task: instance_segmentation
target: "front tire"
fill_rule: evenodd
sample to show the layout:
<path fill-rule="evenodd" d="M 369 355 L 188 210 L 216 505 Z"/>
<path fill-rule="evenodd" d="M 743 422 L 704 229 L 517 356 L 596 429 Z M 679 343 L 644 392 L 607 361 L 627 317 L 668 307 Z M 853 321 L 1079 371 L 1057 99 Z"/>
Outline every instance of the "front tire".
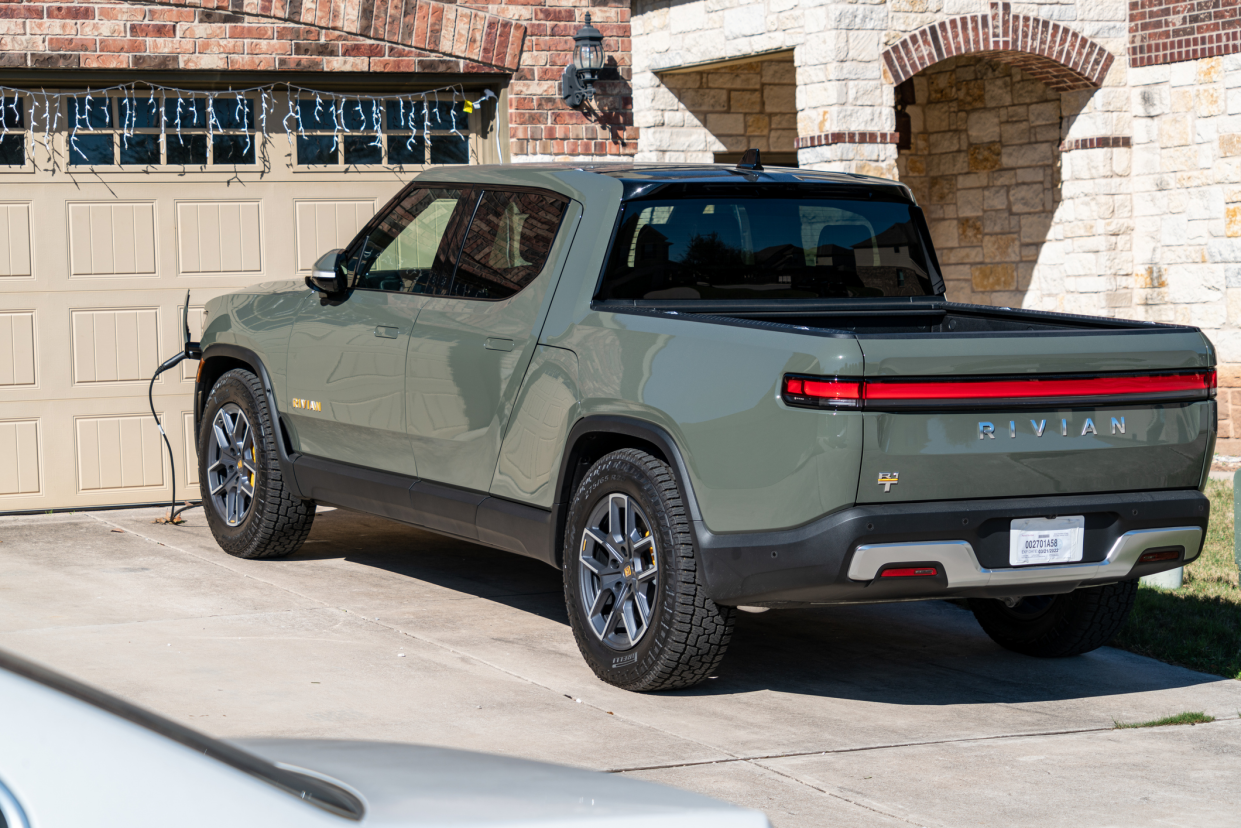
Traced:
<path fill-rule="evenodd" d="M 566 603 L 574 635 L 584 659 L 601 680 L 630 691 L 650 691 L 688 688 L 708 678 L 719 667 L 734 628 L 734 608 L 718 606 L 708 597 L 694 549 L 691 526 L 675 479 L 668 465 L 642 451 L 627 448 L 607 455 L 592 466 L 576 491 L 567 518 L 563 568 Z"/>
<path fill-rule="evenodd" d="M 277 453 L 275 422 L 258 377 L 244 369 L 233 369 L 222 375 L 212 388 L 205 405 L 198 445 L 200 488 L 208 524 L 219 545 L 229 554 L 244 558 L 273 558 L 292 554 L 304 543 L 314 520 L 314 503 L 295 498 L 284 484 Z"/>
<path fill-rule="evenodd" d="M 1136 599 L 1138 584 L 1136 579 L 1095 587 L 1083 588 L 1061 595 L 1026 597 L 1010 608 L 1000 599 L 969 599 L 970 607 L 983 630 L 997 643 L 1009 650 L 1036 657 L 1055 658 L 1082 654 L 1103 646 L 1113 638 L 1123 625 Z"/>

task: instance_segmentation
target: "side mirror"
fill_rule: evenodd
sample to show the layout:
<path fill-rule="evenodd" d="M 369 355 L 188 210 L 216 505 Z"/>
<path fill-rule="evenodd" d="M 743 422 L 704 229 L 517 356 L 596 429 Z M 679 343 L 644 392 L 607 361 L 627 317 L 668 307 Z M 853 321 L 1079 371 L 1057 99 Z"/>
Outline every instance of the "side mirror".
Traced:
<path fill-rule="evenodd" d="M 340 268 L 340 260 L 344 251 L 340 249 L 334 249 L 323 255 L 312 267 L 311 273 L 306 279 L 306 284 L 314 290 L 323 293 L 334 294 L 343 292 L 346 286 L 346 279 Z"/>

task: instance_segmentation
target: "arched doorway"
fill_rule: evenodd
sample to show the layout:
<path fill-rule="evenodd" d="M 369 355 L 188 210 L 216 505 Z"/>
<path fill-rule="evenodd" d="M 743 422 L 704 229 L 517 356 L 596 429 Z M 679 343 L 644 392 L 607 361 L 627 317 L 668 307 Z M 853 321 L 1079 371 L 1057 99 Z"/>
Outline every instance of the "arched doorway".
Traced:
<path fill-rule="evenodd" d="M 1060 24 L 1011 14 L 1005 4 L 994 4 L 991 14 L 952 18 L 912 33 L 883 52 L 885 71 L 895 85 L 898 134 L 898 172 L 925 210 L 952 301 L 1009 306 L 1063 307 L 1067 252 L 1057 216 L 1062 214 L 1064 173 L 1060 148 L 1067 124 L 1102 81 L 1113 61 L 1111 53 Z"/>

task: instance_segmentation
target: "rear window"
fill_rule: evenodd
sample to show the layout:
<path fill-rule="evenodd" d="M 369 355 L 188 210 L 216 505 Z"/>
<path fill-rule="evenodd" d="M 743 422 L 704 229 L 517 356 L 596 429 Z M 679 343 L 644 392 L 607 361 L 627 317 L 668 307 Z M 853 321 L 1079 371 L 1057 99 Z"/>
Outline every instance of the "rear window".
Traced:
<path fill-rule="evenodd" d="M 528 286 L 544 267 L 566 207 L 566 201 L 545 193 L 486 191 L 479 202 L 463 245 L 451 290 L 453 296 L 493 300 L 507 298 Z"/>
<path fill-rule="evenodd" d="M 752 301 L 762 299 L 899 297 L 935 294 L 923 244 L 908 203 L 815 198 L 735 198 L 692 198 L 628 202 L 599 292 L 599 299 L 650 300 L 702 299 Z"/>

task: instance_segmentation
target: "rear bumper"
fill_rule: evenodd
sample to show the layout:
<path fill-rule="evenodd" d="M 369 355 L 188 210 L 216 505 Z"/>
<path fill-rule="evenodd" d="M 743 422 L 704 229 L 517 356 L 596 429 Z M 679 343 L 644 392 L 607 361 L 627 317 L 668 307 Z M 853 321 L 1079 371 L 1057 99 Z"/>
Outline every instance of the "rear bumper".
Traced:
<path fill-rule="evenodd" d="M 958 597 L 1008 597 L 1069 592 L 1081 586 L 1109 583 L 1164 571 L 1194 560 L 1200 552 L 1209 516 L 1209 500 L 1197 489 L 1155 492 L 868 505 L 843 510 L 796 529 L 762 533 L 714 534 L 696 522 L 697 539 L 710 595 L 720 604 L 770 606 L 827 603 L 854 603 Z M 1013 568 L 1008 565 L 1008 529 L 1012 518 L 1081 515 L 1086 517 L 1084 561 L 1072 564 Z M 936 576 L 892 579 L 877 577 L 885 568 L 899 564 L 936 565 Z M 1155 563 L 1137 563 L 1144 551 L 1177 550 L 1176 559 Z"/>

